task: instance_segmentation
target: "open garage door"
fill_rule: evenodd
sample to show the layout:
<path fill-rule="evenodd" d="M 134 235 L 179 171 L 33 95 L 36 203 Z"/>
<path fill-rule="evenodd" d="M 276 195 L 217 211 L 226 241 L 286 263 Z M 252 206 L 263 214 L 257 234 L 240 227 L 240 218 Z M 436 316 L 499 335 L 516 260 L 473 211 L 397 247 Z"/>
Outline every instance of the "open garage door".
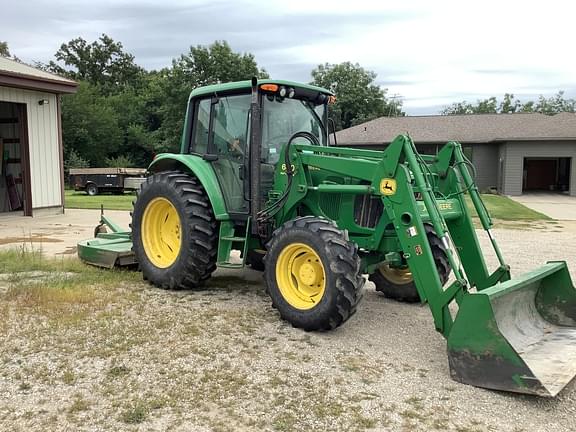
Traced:
<path fill-rule="evenodd" d="M 569 190 L 570 176 L 571 158 L 524 158 L 523 181 L 523 192 L 538 191 L 551 191 L 564 192 Z"/>
<path fill-rule="evenodd" d="M 30 172 L 27 120 L 26 111 L 26 105 L 22 104 L 6 102 L 0 102 L 0 213 L 21 211 L 26 216 L 32 216 Z"/>

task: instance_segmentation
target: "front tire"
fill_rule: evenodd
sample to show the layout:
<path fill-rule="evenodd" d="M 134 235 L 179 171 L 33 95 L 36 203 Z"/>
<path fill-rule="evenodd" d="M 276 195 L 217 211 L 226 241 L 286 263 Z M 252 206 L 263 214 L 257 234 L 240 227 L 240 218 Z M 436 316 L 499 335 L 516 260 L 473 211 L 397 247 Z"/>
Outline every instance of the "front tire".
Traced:
<path fill-rule="evenodd" d="M 132 232 L 133 248 L 144 278 L 160 288 L 171 289 L 185 289 L 198 287 L 209 277 L 216 268 L 216 260 L 218 236 L 217 224 L 208 197 L 201 183 L 194 177 L 178 171 L 170 171 L 158 173 L 148 177 L 138 193 L 134 208 L 132 222 Z"/>
<path fill-rule="evenodd" d="M 409 268 L 406 266 L 402 268 L 393 268 L 385 264 L 369 276 L 369 280 L 374 283 L 378 292 L 382 292 L 384 296 L 401 302 L 414 303 L 421 301 L 417 288 Z M 439 277 L 442 285 L 447 282 L 451 271 L 448 261 L 446 250 L 442 242 L 434 232 L 431 225 L 425 224 L 425 229 Z"/>
<path fill-rule="evenodd" d="M 332 330 L 347 321 L 355 312 L 362 295 L 362 291 L 365 280 L 360 273 L 360 262 L 357 245 L 349 241 L 347 232 L 341 230 L 331 221 L 311 216 L 306 216 L 287 222 L 275 231 L 267 247 L 268 251 L 264 259 L 265 265 L 265 278 L 273 306 L 278 310 L 282 318 L 290 322 L 293 326 L 307 330 Z"/>

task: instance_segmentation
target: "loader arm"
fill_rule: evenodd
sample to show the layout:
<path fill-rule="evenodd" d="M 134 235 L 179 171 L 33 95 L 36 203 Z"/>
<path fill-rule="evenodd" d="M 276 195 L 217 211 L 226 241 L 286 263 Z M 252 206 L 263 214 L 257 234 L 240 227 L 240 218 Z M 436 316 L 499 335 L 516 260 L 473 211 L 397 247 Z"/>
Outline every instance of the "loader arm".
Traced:
<path fill-rule="evenodd" d="M 449 142 L 433 157 L 419 155 L 410 137 L 401 134 L 383 152 L 330 148 L 299 144 L 289 148 L 291 169 L 287 170 L 285 164 L 276 171 L 274 190 L 269 195 L 270 203 L 287 193 L 283 208 L 274 216 L 277 226 L 299 215 L 314 214 L 335 220 L 339 228 L 346 230 L 362 250 L 362 269 L 367 273 L 382 263 L 407 262 L 421 299 L 429 304 L 436 328 L 448 340 L 448 354 L 452 377 L 456 380 L 481 387 L 554 397 L 576 374 L 576 293 L 565 263 L 550 263 L 516 279 L 511 279 L 510 271 L 491 232 L 492 222 L 470 173 L 471 167 L 458 142 Z M 426 233 L 425 223 L 431 225 L 445 247 L 447 258 L 455 280 L 446 287 L 442 285 Z M 468 195 L 499 261 L 499 268 L 489 273 L 464 197 Z M 367 212 L 381 210 L 371 224 L 356 218 L 359 199 L 372 202 Z M 450 307 L 454 301 L 459 307 L 458 312 Z"/>

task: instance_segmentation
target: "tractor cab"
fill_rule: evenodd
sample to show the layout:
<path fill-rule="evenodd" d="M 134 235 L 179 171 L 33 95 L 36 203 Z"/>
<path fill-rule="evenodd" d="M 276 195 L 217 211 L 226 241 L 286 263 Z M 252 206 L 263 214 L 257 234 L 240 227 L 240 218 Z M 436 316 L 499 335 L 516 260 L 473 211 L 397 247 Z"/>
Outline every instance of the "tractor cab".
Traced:
<path fill-rule="evenodd" d="M 334 96 L 327 90 L 312 86 L 283 81 L 259 81 L 255 90 L 249 81 L 204 87 L 191 93 L 187 114 L 187 124 L 180 153 L 196 155 L 211 163 L 223 194 L 227 212 L 232 215 L 240 216 L 250 214 L 250 178 L 257 175 L 254 184 L 258 184 L 259 208 L 264 204 L 273 185 L 276 166 L 279 162 L 281 150 L 296 133 L 306 131 L 308 138 L 301 136 L 294 138 L 293 142 L 326 146 L 328 142 L 327 119 L 327 104 Z M 251 161 L 258 162 L 259 169 L 251 169 Z"/>

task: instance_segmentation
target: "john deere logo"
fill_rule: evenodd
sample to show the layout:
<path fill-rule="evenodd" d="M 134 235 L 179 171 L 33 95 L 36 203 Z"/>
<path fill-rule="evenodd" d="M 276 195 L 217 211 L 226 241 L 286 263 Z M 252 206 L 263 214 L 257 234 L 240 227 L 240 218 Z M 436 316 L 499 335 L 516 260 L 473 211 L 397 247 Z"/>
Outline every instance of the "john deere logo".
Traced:
<path fill-rule="evenodd" d="M 395 179 L 385 178 L 383 178 L 380 183 L 380 192 L 384 195 L 390 196 L 395 194 L 397 189 L 397 184 Z"/>

